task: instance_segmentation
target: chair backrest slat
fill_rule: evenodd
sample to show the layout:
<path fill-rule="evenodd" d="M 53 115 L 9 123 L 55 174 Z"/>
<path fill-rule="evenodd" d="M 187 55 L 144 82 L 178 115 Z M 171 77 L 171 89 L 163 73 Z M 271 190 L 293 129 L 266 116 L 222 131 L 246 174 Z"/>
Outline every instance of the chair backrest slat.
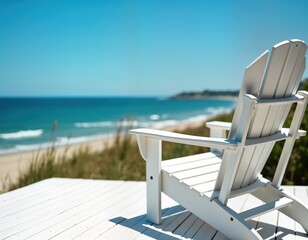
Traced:
<path fill-rule="evenodd" d="M 266 65 L 269 53 L 268 50 L 263 53 L 245 69 L 244 77 L 238 99 L 234 114 L 230 132 L 229 136 L 230 139 L 234 139 L 237 131 L 238 127 L 243 108 L 243 95 L 248 94 L 257 95 L 259 91 Z M 227 161 L 223 161 L 220 170 L 218 177 L 216 181 L 215 189 L 217 190 L 221 187 L 225 173 Z M 230 155 L 228 151 L 225 151 L 224 155 Z"/>
<path fill-rule="evenodd" d="M 243 95 L 247 93 L 252 94 L 259 99 L 276 98 L 288 97 L 296 94 L 297 90 L 305 68 L 305 55 L 307 47 L 305 43 L 299 40 L 292 40 L 290 41 L 285 41 L 274 46 L 271 52 L 270 57 L 267 64 L 268 52 L 263 53 L 259 58 L 248 67 L 246 69 L 243 82 L 233 120 L 229 138 L 234 139 L 237 131 L 239 119 L 243 112 Z M 276 142 L 269 142 L 267 143 L 245 147 L 241 156 L 232 186 L 232 190 L 238 189 L 246 186 L 254 182 L 262 170 L 275 143 Z M 281 129 L 291 108 L 292 104 L 286 104 L 282 106 L 278 105 L 261 106 L 257 108 L 251 121 L 248 133 L 247 138 L 256 138 L 268 136 L 275 133 Z M 227 166 L 222 166 L 220 171 L 215 189 L 219 189 L 223 179 L 224 170 Z"/>
<path fill-rule="evenodd" d="M 255 96 L 257 96 L 259 91 L 262 80 L 266 65 L 269 53 L 269 51 L 268 50 L 263 53 L 253 62 L 248 66 L 245 70 L 244 78 L 242 84 L 234 114 L 230 133 L 229 134 L 229 138 L 234 139 L 238 126 L 238 125 L 242 111 L 243 103 L 243 96 L 246 94 L 251 94 Z"/>
<path fill-rule="evenodd" d="M 275 93 L 274 98 L 288 97 L 296 94 L 301 80 L 304 72 L 306 62 L 305 57 L 307 47 L 305 43 L 299 40 L 291 40 L 290 43 L 290 47 L 287 56 L 285 60 L 284 69 L 282 70 L 280 80 L 277 86 L 277 89 Z M 292 104 L 281 106 L 271 106 L 269 110 L 267 120 L 264 128 L 261 135 L 262 136 L 273 134 L 281 129 L 286 119 L 291 108 Z M 262 170 L 265 164 L 274 145 L 274 143 L 268 143 L 264 148 L 264 152 L 260 158 L 254 171 L 249 182 L 243 182 L 242 186 L 245 186 L 251 183 L 255 180 Z M 258 146 L 255 148 L 259 148 L 262 146 Z"/>
<path fill-rule="evenodd" d="M 289 41 L 285 41 L 273 46 L 268 64 L 259 94 L 258 98 L 273 98 L 276 92 L 277 87 L 284 68 L 285 67 L 286 59 L 288 55 L 290 48 L 291 43 Z"/>

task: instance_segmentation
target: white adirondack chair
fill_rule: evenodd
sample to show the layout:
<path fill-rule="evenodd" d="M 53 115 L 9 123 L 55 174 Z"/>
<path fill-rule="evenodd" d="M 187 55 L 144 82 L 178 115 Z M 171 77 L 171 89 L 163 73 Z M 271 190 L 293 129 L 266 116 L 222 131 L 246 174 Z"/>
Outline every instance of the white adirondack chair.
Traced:
<path fill-rule="evenodd" d="M 299 129 L 306 108 L 308 92 L 304 91 L 297 91 L 306 65 L 305 56 L 307 45 L 302 41 L 296 40 L 282 42 L 274 46 L 269 57 L 269 50 L 265 52 L 246 68 L 243 82 L 232 123 L 210 122 L 206 124 L 211 130 L 211 137 L 198 137 L 158 130 L 148 129 L 139 129 L 131 130 L 131 133 L 136 135 L 142 157 L 146 160 L 147 184 L 147 219 L 156 224 L 161 224 L 161 191 L 165 193 L 187 209 L 231 239 L 262 239 L 259 233 L 247 223 L 248 220 L 273 210 L 277 209 L 302 225 L 306 232 L 308 232 L 308 209 L 306 205 L 281 187 L 281 183 L 295 140 L 301 136 L 305 136 L 306 132 Z M 212 148 L 212 152 L 163 161 L 161 157 L 162 153 L 162 141 L 166 141 Z M 237 213 L 226 205 L 229 198 L 249 193 L 263 201 L 264 205 L 239 213 Z M 276 171 L 272 182 L 264 178 L 260 174 L 276 141 L 285 140 L 284 145 Z M 289 129 L 282 128 L 284 122 L 293 103 L 297 104 L 293 119 Z M 229 135 L 226 139 L 226 130 L 230 130 Z"/>

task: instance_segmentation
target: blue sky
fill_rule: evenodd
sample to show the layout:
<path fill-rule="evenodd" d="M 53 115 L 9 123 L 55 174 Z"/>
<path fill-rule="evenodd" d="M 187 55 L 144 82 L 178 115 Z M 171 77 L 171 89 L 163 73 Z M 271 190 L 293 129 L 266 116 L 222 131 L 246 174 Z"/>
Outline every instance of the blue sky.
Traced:
<path fill-rule="evenodd" d="M 83 0 L 0 0 L 0 96 L 167 96 L 183 91 L 194 91 L 208 89 L 236 89 L 240 87 L 245 67 L 265 50 L 283 40 L 297 38 L 308 42 L 308 1 L 300 0 L 212 1 L 131 0 L 119 1 Z M 307 69 L 303 76 L 308 77 Z"/>

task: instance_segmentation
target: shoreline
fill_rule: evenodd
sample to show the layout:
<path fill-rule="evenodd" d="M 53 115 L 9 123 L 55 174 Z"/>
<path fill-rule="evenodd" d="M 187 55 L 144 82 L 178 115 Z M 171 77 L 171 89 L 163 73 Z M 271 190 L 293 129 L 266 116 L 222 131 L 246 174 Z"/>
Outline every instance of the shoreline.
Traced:
<path fill-rule="evenodd" d="M 49 148 L 40 149 L 0 155 L 0 184 L 8 180 L 12 182 L 16 181 L 19 175 L 19 173 L 26 170 L 32 160 L 44 154 Z M 99 137 L 76 143 L 69 143 L 62 146 L 56 146 L 56 158 L 63 156 L 65 154 L 66 157 L 70 157 L 76 152 L 80 149 L 87 147 L 92 152 L 104 150 L 107 146 L 111 146 L 113 143 L 116 134 L 106 134 Z M 210 115 L 189 119 L 184 120 L 176 124 L 171 125 L 162 127 L 157 129 L 162 129 L 168 131 L 182 131 L 190 127 L 198 127 L 202 125 L 207 121 L 217 116 L 218 115 L 230 112 L 231 111 L 225 111 L 222 113 L 218 113 Z"/>
<path fill-rule="evenodd" d="M 222 100 L 229 100 L 236 101 L 238 100 L 238 96 L 227 96 L 223 95 L 211 96 L 207 96 L 198 95 L 194 96 L 179 96 L 171 97 L 171 99 L 175 100 L 179 100 L 183 99 L 187 100 L 191 99 L 192 100 L 205 99 Z"/>
<path fill-rule="evenodd" d="M 46 149 L 31 150 L 24 152 L 12 153 L 4 155 L 0 155 L 0 183 L 4 182 L 9 176 L 9 180 L 13 182 L 17 180 L 20 172 L 26 170 L 31 161 L 37 157 L 41 156 L 48 151 L 48 148 L 44 148 Z M 72 156 L 78 149 L 88 147 L 90 151 L 95 152 L 93 151 L 98 151 L 103 150 L 106 146 L 110 146 L 114 138 L 101 138 L 103 139 L 91 140 L 80 143 L 75 143 L 63 146 L 56 147 L 56 157 L 60 157 L 64 155 L 68 157 Z"/>

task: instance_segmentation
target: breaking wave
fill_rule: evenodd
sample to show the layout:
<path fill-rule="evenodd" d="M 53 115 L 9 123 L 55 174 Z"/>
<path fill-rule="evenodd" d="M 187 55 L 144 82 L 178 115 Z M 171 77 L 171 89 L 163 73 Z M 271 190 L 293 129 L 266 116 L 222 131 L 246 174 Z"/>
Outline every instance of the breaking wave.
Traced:
<path fill-rule="evenodd" d="M 39 130 L 26 130 L 10 133 L 4 133 L 0 134 L 0 138 L 3 139 L 17 139 L 24 138 L 37 137 L 43 134 L 43 130 L 41 129 L 37 129 Z"/>
<path fill-rule="evenodd" d="M 104 121 L 102 122 L 79 122 L 75 123 L 75 127 L 81 128 L 85 128 L 100 127 L 112 127 L 116 125 L 113 122 L 109 121 Z"/>

